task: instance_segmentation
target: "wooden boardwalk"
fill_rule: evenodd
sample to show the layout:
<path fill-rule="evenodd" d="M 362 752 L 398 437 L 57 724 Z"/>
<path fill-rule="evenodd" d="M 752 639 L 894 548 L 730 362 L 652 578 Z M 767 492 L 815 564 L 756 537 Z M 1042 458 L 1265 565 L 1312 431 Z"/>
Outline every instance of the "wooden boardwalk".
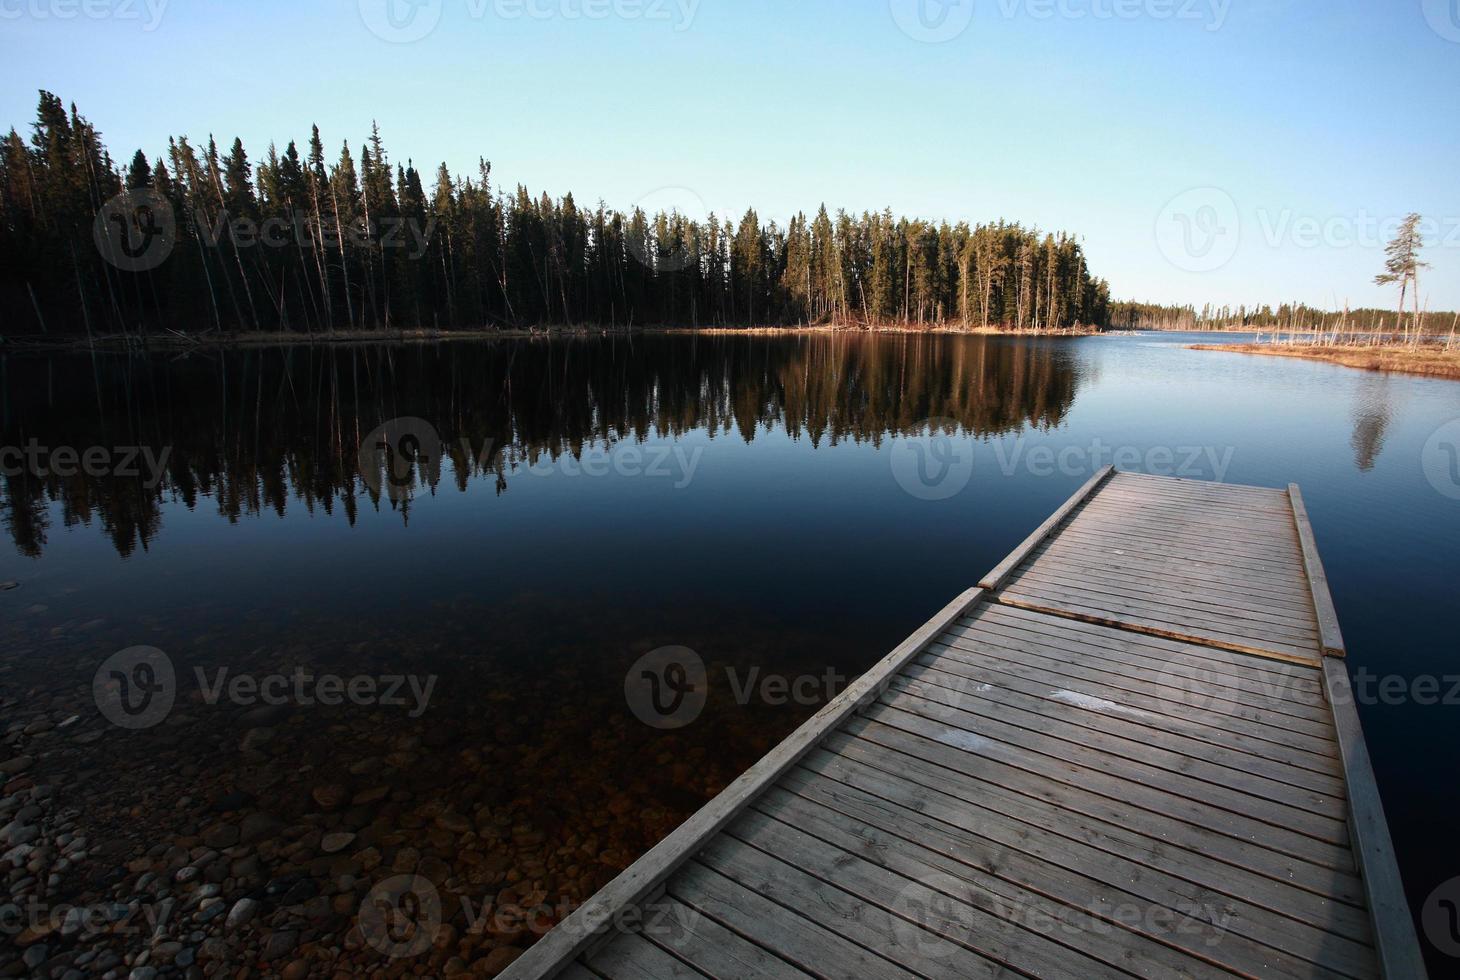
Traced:
<path fill-rule="evenodd" d="M 952 603 L 787 740 L 519 959 L 503 976 L 617 980 L 684 977 L 991 978 L 1220 977 L 1423 978 L 1424 970 L 1342 663 L 1343 642 L 1299 493 L 1111 473 L 1103 470 L 975 588 Z"/>

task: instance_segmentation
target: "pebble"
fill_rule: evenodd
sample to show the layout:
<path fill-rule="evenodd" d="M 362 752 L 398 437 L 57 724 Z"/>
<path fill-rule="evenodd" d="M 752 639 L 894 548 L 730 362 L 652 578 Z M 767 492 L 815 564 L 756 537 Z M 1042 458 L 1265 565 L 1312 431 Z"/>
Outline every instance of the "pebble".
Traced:
<path fill-rule="evenodd" d="M 231 932 L 239 929 L 253 919 L 259 910 L 259 904 L 255 899 L 243 898 L 237 901 L 229 912 L 225 921 L 225 930 Z"/>
<path fill-rule="evenodd" d="M 38 827 L 24 824 L 17 819 L 0 828 L 0 845 L 12 847 L 29 843 L 37 838 L 40 832 Z"/>
<path fill-rule="evenodd" d="M 211 828 L 204 834 L 203 839 L 204 844 L 210 847 L 220 849 L 232 846 L 238 843 L 240 838 L 240 830 L 238 826 L 230 824 L 220 824 Z"/>
<path fill-rule="evenodd" d="M 274 837 L 284 828 L 283 822 L 267 814 L 260 812 L 254 812 L 245 816 L 241 823 L 240 842 L 244 844 L 250 844 Z"/>
<path fill-rule="evenodd" d="M 270 934 L 264 942 L 262 953 L 262 958 L 266 960 L 272 960 L 281 958 L 294 950 L 298 942 L 298 933 L 291 930 L 280 930 Z"/>
<path fill-rule="evenodd" d="M 27 770 L 33 765 L 34 759 L 29 755 L 19 755 L 0 763 L 0 774 L 8 776 L 18 774 Z"/>
<path fill-rule="evenodd" d="M 439 815 L 435 822 L 438 827 L 456 834 L 461 834 L 469 832 L 473 829 L 471 822 L 459 814 L 448 811 Z"/>
<path fill-rule="evenodd" d="M 409 874 L 415 871 L 420 859 L 419 853 L 415 848 L 403 847 L 398 851 L 392 866 L 392 870 L 399 873 Z"/>
<path fill-rule="evenodd" d="M 494 949 L 482 960 L 477 968 L 484 977 L 495 977 L 505 970 L 509 966 L 522 954 L 523 950 L 516 947 L 507 946 Z"/>
<path fill-rule="evenodd" d="M 245 752 L 252 751 L 257 751 L 274 739 L 276 733 L 272 728 L 253 728 L 245 733 L 240 742 L 240 749 Z"/>
<path fill-rule="evenodd" d="M 324 835 L 321 841 L 321 848 L 325 854 L 335 854 L 347 848 L 357 837 L 354 833 L 337 832 Z"/>

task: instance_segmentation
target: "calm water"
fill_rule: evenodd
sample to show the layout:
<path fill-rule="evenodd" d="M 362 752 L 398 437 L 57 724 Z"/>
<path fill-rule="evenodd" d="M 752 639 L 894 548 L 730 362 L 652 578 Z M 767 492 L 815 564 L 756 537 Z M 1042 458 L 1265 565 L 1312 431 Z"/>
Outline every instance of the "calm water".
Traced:
<path fill-rule="evenodd" d="M 351 900 L 391 868 L 416 870 L 450 890 L 495 900 L 580 901 L 727 783 L 837 690 L 989 569 L 1112 454 L 1123 468 L 1271 486 L 1302 484 L 1356 669 L 1406 678 L 1459 676 L 1453 620 L 1460 570 L 1460 501 L 1444 495 L 1446 467 L 1423 468 L 1426 441 L 1460 413 L 1460 385 L 1289 360 L 1189 351 L 1190 335 L 1066 339 L 923 337 L 660 338 L 250 351 L 178 357 L 4 357 L 0 446 L 144 447 L 165 463 L 157 481 L 142 475 L 6 476 L 1 504 L 0 579 L 20 586 L 0 594 L 0 697 L 13 727 L 8 752 L 36 757 L 23 779 L 53 784 L 59 807 L 75 808 L 93 849 L 54 885 L 51 899 L 104 896 L 131 887 L 125 865 L 155 845 L 190 847 L 247 816 L 286 827 L 257 844 L 260 867 L 233 868 L 224 887 L 263 889 L 296 875 L 351 877 L 312 888 L 339 901 L 302 925 L 308 936 L 343 933 Z M 1460 707 L 1396 700 L 1360 708 L 1413 904 L 1460 870 L 1451 832 L 1460 797 L 1452 759 L 1460 742 Z M 194 680 L 222 669 L 256 676 L 294 672 L 437 678 L 423 713 L 410 704 L 209 705 Z M 625 701 L 624 674 L 639 656 L 662 645 L 690 646 L 710 665 L 710 701 L 693 724 L 663 732 L 640 723 Z M 91 682 L 103 658 L 137 644 L 163 649 L 178 674 L 177 702 L 164 722 L 132 732 L 107 725 L 92 701 Z M 384 421 L 406 418 L 392 429 L 443 441 L 448 454 L 404 485 L 360 464 L 359 445 Z M 918 478 L 926 419 L 934 418 L 974 460 L 931 486 Z M 726 668 L 738 679 L 818 677 L 792 704 L 758 693 L 740 705 Z M 358 834 L 340 858 L 305 856 L 298 845 L 330 832 Z M 82 716 L 67 729 L 18 735 L 16 727 Z M 506 929 L 483 945 L 522 945 L 531 937 Z"/>

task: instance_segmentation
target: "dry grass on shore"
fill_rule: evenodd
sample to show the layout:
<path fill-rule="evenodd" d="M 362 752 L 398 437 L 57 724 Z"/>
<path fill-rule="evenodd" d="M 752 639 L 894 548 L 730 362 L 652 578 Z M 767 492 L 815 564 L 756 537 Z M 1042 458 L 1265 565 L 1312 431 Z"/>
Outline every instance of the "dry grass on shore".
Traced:
<path fill-rule="evenodd" d="M 1030 336 L 1091 336 L 1100 332 L 1094 328 L 1028 328 L 1018 329 L 1006 327 L 970 325 L 954 322 L 932 324 L 870 323 L 859 322 L 784 326 L 667 328 L 658 330 L 651 328 L 646 332 L 655 332 L 725 336 L 743 335 L 820 334 L 940 334 Z"/>
<path fill-rule="evenodd" d="M 1441 344 L 1365 346 L 1358 346 L 1276 343 L 1249 343 L 1245 344 L 1210 344 L 1192 345 L 1192 349 L 1224 351 L 1317 360 L 1366 370 L 1402 373 L 1456 379 L 1460 379 L 1460 347 L 1448 347 Z"/>

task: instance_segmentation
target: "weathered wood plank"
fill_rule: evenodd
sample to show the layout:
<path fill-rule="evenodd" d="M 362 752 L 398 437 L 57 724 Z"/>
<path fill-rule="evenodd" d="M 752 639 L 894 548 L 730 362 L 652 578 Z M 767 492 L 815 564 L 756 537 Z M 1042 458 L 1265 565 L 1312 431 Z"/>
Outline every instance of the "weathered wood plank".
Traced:
<path fill-rule="evenodd" d="M 1173 753 L 1172 764 L 1183 765 L 1185 759 L 1208 762 L 1273 780 L 1335 801 L 1340 813 L 1345 794 L 1342 778 L 1296 764 L 1291 751 L 1284 753 L 1278 744 L 1232 735 L 1218 741 L 1215 730 L 1189 725 L 1184 719 L 1149 710 L 1143 700 L 1107 690 L 1093 692 L 1079 684 L 1067 686 L 1061 681 L 1034 684 L 1018 676 L 980 667 L 972 668 L 952 659 L 926 654 L 903 671 L 903 678 L 923 681 L 1016 708 L 1077 730 L 1084 729 L 1136 742 L 1139 755 L 1145 759 L 1147 745 Z"/>
<path fill-rule="evenodd" d="M 1187 533 L 1257 545 L 1274 552 L 1283 553 L 1297 550 L 1297 539 L 1290 519 L 1254 519 L 1249 515 L 1215 516 L 1204 510 L 1195 511 L 1179 505 L 1164 507 L 1128 501 L 1103 491 L 1082 509 L 1080 516 L 1088 522 L 1099 520 L 1112 526 L 1146 524 L 1153 524 Z"/>
<path fill-rule="evenodd" d="M 1347 654 L 1323 566 L 1316 545 L 1306 509 L 1298 486 L 1294 484 L 1289 487 L 1294 519 L 1299 536 L 1303 561 L 1316 613 L 1322 650 L 1325 655 L 1342 658 Z"/>
<path fill-rule="evenodd" d="M 742 935 L 754 935 L 758 944 L 784 959 L 822 976 L 884 980 L 913 980 L 917 976 L 892 960 L 832 929 L 801 915 L 697 860 L 687 865 L 671 882 L 670 893 L 685 904 L 702 911 Z M 854 933 L 875 944 L 876 931 L 858 930 Z M 894 958 L 899 950 L 888 946 L 887 952 Z"/>
<path fill-rule="evenodd" d="M 1141 675 L 1142 666 L 1092 654 L 1061 660 L 1048 644 L 986 630 L 969 634 L 953 634 L 928 649 L 940 656 L 976 667 L 988 662 L 1021 676 L 1037 677 L 1039 671 L 1096 685 L 1104 685 L 1126 697 L 1139 694 L 1166 702 L 1165 707 L 1191 718 L 1197 723 L 1261 738 L 1325 758 L 1330 769 L 1338 757 L 1332 729 L 1318 719 L 1306 716 L 1304 704 L 1279 700 L 1267 684 L 1242 688 L 1195 665 L 1176 662 Z"/>
<path fill-rule="evenodd" d="M 1157 622 L 1168 621 L 1175 626 L 1190 624 L 1210 633 L 1230 635 L 1236 638 L 1262 641 L 1273 640 L 1291 646 L 1306 646 L 1311 643 L 1317 650 L 1317 629 L 1297 623 L 1286 625 L 1247 618 L 1237 614 L 1227 615 L 1219 610 L 1197 608 L 1172 602 L 1149 601 L 1141 598 L 1125 598 L 1096 590 L 1048 585 L 1029 578 L 1022 570 L 1006 588 L 1005 596 L 1027 596 L 1055 601 L 1067 600 L 1072 607 L 1103 610 Z"/>
<path fill-rule="evenodd" d="M 1188 567 L 1174 566 L 1163 569 L 1148 563 L 1120 564 L 1118 559 L 1111 561 L 1093 560 L 1089 558 L 1078 560 L 1061 553 L 1052 551 L 1045 545 L 1032 556 L 1028 568 L 1041 570 L 1052 575 L 1074 575 L 1082 580 L 1126 583 L 1134 587 L 1167 590 L 1181 594 L 1203 595 L 1236 601 L 1249 599 L 1261 607 L 1290 610 L 1298 614 L 1312 615 L 1311 603 L 1305 591 L 1295 588 L 1283 589 L 1255 585 L 1249 580 L 1242 582 L 1227 580 L 1213 575 L 1195 576 Z"/>
<path fill-rule="evenodd" d="M 936 766 L 859 738 L 847 738 L 835 750 L 818 750 L 804 761 L 806 770 L 975 832 L 997 838 L 1007 846 L 1033 855 L 1063 855 L 1071 867 L 1123 887 L 1133 886 L 1145 873 L 1175 878 L 1203 890 L 1264 907 L 1268 914 L 1294 919 L 1320 929 L 1339 928 L 1347 935 L 1367 941 L 1372 926 L 1363 907 L 1363 888 L 1356 876 L 1300 863 L 1253 845 L 1245 847 L 1217 835 L 1191 838 L 1161 836 L 1157 828 L 1181 829 L 1179 820 L 1153 818 L 1146 829 L 1130 827 L 1128 812 L 1103 800 L 1089 799 L 1091 813 L 1085 812 L 1087 794 L 1072 794 L 1074 807 L 1063 806 L 1065 791 L 1030 775 L 1021 791 L 1004 787 L 1002 773 L 997 780 L 947 773 Z M 1105 878 L 1099 867 L 1117 866 L 1124 877 Z M 1210 849 L 1200 849 L 1188 842 L 1196 838 L 1211 843 Z"/>
<path fill-rule="evenodd" d="M 1287 505 L 1280 492 L 1274 491 L 1276 495 L 1267 502 L 1255 504 L 1244 501 L 1230 501 L 1219 503 L 1195 501 L 1184 495 L 1133 488 L 1121 481 L 1117 477 L 1102 488 L 1101 498 L 1145 508 L 1163 508 L 1198 513 L 1206 520 L 1238 520 L 1247 514 L 1259 522 L 1268 521 L 1286 526 Z"/>
<path fill-rule="evenodd" d="M 1115 594 L 1128 598 L 1219 611 L 1225 614 L 1236 614 L 1251 620 L 1303 624 L 1316 629 L 1311 603 L 1298 598 L 1288 599 L 1250 594 L 1244 596 L 1229 587 L 1190 584 L 1171 578 L 1162 580 L 1131 574 L 1122 574 L 1094 568 L 1074 569 L 1052 559 L 1038 558 L 1019 571 L 1019 576 L 1051 585 L 1079 588 L 1090 591 Z"/>
<path fill-rule="evenodd" d="M 1046 594 L 1069 594 L 1091 602 L 1119 602 L 1165 615 L 1198 617 L 1203 620 L 1229 624 L 1251 631 L 1271 630 L 1275 634 L 1317 640 L 1317 624 L 1308 610 L 1270 610 L 1254 602 L 1245 606 L 1198 595 L 1184 595 L 1171 590 L 1140 589 L 1123 582 L 1111 582 L 1088 575 L 1082 576 L 1050 574 L 1037 563 L 1020 570 L 1007 587 L 1012 591 L 1039 591 Z"/>
<path fill-rule="evenodd" d="M 1342 793 L 1342 773 L 1334 744 L 1316 749 L 1284 739 L 1285 728 L 1264 722 L 1250 722 L 1235 714 L 1190 709 L 1191 703 L 1209 698 L 1211 693 L 1195 684 L 1185 693 L 1155 686 L 1124 688 L 1012 658 L 1000 650 L 972 652 L 935 644 L 910 667 L 926 665 L 971 681 L 1036 697 L 1067 700 L 1091 698 L 1132 709 L 1145 715 L 1140 721 L 1161 727 L 1180 737 L 1213 746 L 1226 747 L 1242 755 L 1264 758 L 1310 774 L 1317 786 L 1333 786 Z"/>
<path fill-rule="evenodd" d="M 1270 573 L 1297 576 L 1303 574 L 1300 556 L 1260 552 L 1256 548 L 1250 553 L 1237 546 L 1230 546 L 1211 535 L 1190 535 L 1153 529 L 1144 532 L 1131 527 L 1115 528 L 1092 521 L 1081 522 L 1077 520 L 1068 525 L 1061 533 L 1062 540 L 1082 541 L 1107 547 L 1114 547 L 1134 553 L 1187 560 L 1199 555 L 1209 562 L 1241 570 L 1254 569 Z"/>
<path fill-rule="evenodd" d="M 1136 880 L 1136 890 L 1092 878 L 1069 866 L 1065 851 L 1050 850 L 1059 860 L 1049 860 L 954 826 L 854 788 L 798 770 L 786 778 L 786 789 L 771 789 L 756 808 L 846 850 L 920 880 L 945 875 L 998 899 L 1001 907 L 1049 918 L 1052 939 L 1076 942 L 1090 954 L 1138 976 L 1229 976 L 1228 967 L 1261 976 L 1365 975 L 1349 970 L 1372 959 L 1372 948 L 1347 940 L 1331 943 L 1325 933 L 1286 919 L 1282 928 L 1273 928 L 1274 917 L 1246 904 L 1210 894 L 1203 904 L 1232 910 L 1226 924 L 1201 916 L 1192 898 L 1141 887 L 1151 880 L 1136 871 L 1112 870 L 1110 878 Z M 1162 915 L 1109 917 L 1118 908 L 1161 908 Z M 1214 968 L 1201 960 L 1226 964 Z"/>
<path fill-rule="evenodd" d="M 1299 564 L 1296 536 L 1289 527 L 1269 533 L 1258 534 L 1254 528 L 1237 533 L 1226 526 L 1212 527 L 1188 525 L 1174 512 L 1151 511 L 1134 505 L 1127 508 L 1117 508 L 1114 501 L 1107 501 L 1098 507 L 1090 505 L 1082 508 L 1066 525 L 1070 532 L 1096 533 L 1100 531 L 1138 541 L 1151 541 L 1158 544 L 1170 540 L 1216 551 L 1223 557 L 1233 557 L 1291 565 Z"/>
<path fill-rule="evenodd" d="M 644 932 L 647 939 L 713 977 L 735 977 L 747 980 L 800 980 L 811 975 L 741 937 L 702 912 L 673 899 L 662 901 L 664 908 L 648 920 Z"/>
<path fill-rule="evenodd" d="M 1213 672 L 1242 679 L 1241 687 L 1251 686 L 1246 683 L 1251 676 L 1283 678 L 1282 695 L 1322 710 L 1325 718 L 1327 704 L 1311 665 L 1295 665 L 1178 641 L 1133 633 L 1118 628 L 1050 617 L 1046 615 L 991 603 L 981 605 L 957 622 L 954 628 L 965 628 L 971 624 L 980 628 L 1017 627 L 1024 632 L 1042 634 L 1060 641 L 1076 654 L 1085 650 L 1118 652 L 1135 656 L 1144 656 L 1160 662 L 1187 660 Z"/>
<path fill-rule="evenodd" d="M 1141 670 L 1135 677 L 1159 679 L 1164 665 L 1176 663 L 1199 667 L 1216 684 L 1224 684 L 1239 691 L 1260 693 L 1275 710 L 1322 721 L 1331 738 L 1331 719 L 1313 663 L 1293 664 L 1179 640 L 1124 630 L 1120 627 L 1055 616 L 1001 604 L 985 606 L 950 627 L 949 634 L 970 639 L 988 634 L 1001 635 L 1009 639 L 1040 644 L 1073 658 L 1095 658 Z"/>
<path fill-rule="evenodd" d="M 599 975 L 594 973 L 579 963 L 571 963 L 558 975 L 565 980 L 602 980 Z"/>
<path fill-rule="evenodd" d="M 1119 475 L 1121 484 L 1154 487 L 1158 492 L 1175 495 L 1182 494 L 1217 503 L 1248 500 L 1258 503 L 1282 500 L 1283 493 L 1281 489 L 1222 483 L 1123 471 Z"/>
<path fill-rule="evenodd" d="M 1113 613 L 1106 609 L 1049 601 L 1038 596 L 1004 595 L 1000 601 L 1031 610 L 1065 616 L 1097 624 L 1117 626 L 1151 635 L 1211 645 L 1219 648 L 1301 664 L 1315 664 L 1318 659 L 1316 644 L 1311 652 L 1305 647 L 1268 640 L 1255 641 L 1249 638 L 1198 628 L 1183 629 L 1181 625 L 1142 617 L 1134 613 Z"/>
<path fill-rule="evenodd" d="M 1233 485 L 1203 484 L 1183 484 L 1168 478 L 1150 477 L 1143 479 L 1135 474 L 1120 472 L 1109 483 L 1111 490 L 1135 496 L 1146 497 L 1162 502 L 1185 500 L 1195 501 L 1212 510 L 1243 508 L 1255 510 L 1283 512 L 1286 508 L 1285 491 L 1280 488 L 1246 488 Z"/>
<path fill-rule="evenodd" d="M 588 958 L 588 966 L 607 980 L 707 980 L 706 974 L 699 972 L 639 935 L 627 934 L 619 937 L 614 943 L 609 944 Z"/>
<path fill-rule="evenodd" d="M 1220 541 L 1224 547 L 1236 549 L 1237 553 L 1277 557 L 1285 560 L 1297 553 L 1298 542 L 1290 521 L 1285 525 L 1271 525 L 1234 518 L 1220 521 L 1195 519 L 1193 511 L 1185 508 L 1165 509 L 1151 506 L 1129 505 L 1101 494 L 1087 503 L 1074 524 L 1098 525 L 1113 531 L 1129 531 L 1137 533 L 1156 527 L 1173 538 L 1203 542 Z"/>
<path fill-rule="evenodd" d="M 1349 785 L 1350 821 L 1355 856 L 1363 875 L 1378 955 L 1386 978 L 1413 977 L 1422 980 L 1427 976 L 1388 827 L 1346 667 L 1341 659 L 1327 658 L 1324 663 L 1326 690 L 1333 708 L 1341 753 Z"/>
<path fill-rule="evenodd" d="M 1139 930 L 1141 923 L 1111 922 L 1109 931 L 1099 928 L 1109 921 L 1100 917 L 1099 910 L 1046 898 L 1044 892 L 1024 887 L 1022 881 L 1031 880 L 1047 889 L 1060 889 L 1063 881 L 1067 894 L 1082 894 L 1082 888 L 1067 886 L 1071 875 L 1052 873 L 1049 866 L 1033 860 L 1020 864 L 1012 881 L 1003 867 L 1004 877 L 957 860 L 810 799 L 774 787 L 756 804 L 757 810 L 830 845 L 901 875 L 906 880 L 923 882 L 957 900 L 973 903 L 1008 920 L 1046 918 L 1059 926 L 1043 930 L 1056 940 L 1081 932 L 1081 944 L 1088 946 L 1090 954 L 1112 966 L 1144 976 L 1162 977 L 1171 975 L 1204 976 L 1210 968 L 1179 953 L 1174 953 Z"/>
<path fill-rule="evenodd" d="M 1189 554 L 1174 558 L 1144 554 L 1123 548 L 1120 544 L 1090 545 L 1063 538 L 1054 538 L 1035 553 L 1046 554 L 1083 566 L 1087 564 L 1120 572 L 1131 571 L 1153 575 L 1187 579 L 1201 584 L 1209 581 L 1218 585 L 1244 587 L 1248 582 L 1263 595 L 1275 594 L 1307 598 L 1306 585 L 1287 571 L 1272 574 L 1249 567 L 1224 565 L 1207 559 L 1203 554 Z"/>
<path fill-rule="evenodd" d="M 1218 786 L 1343 822 L 1345 812 L 1343 795 L 1319 793 L 1273 775 L 1261 759 L 1241 754 L 1206 751 L 1204 743 L 1187 741 L 1159 727 L 1142 723 L 1157 719 L 1142 717 L 1117 703 L 1057 696 L 1071 692 L 1056 690 L 1053 697 L 1031 697 L 1008 689 L 971 683 L 932 667 L 913 665 L 897 679 L 885 698 L 898 691 L 968 713 L 967 724 L 985 727 L 974 719 L 981 718 L 1034 731 L 1059 732 L 1059 738 L 1112 757 L 1170 773 L 1173 781 L 1189 779 Z M 1286 777 L 1291 770 L 1282 766 L 1281 774 Z"/>
<path fill-rule="evenodd" d="M 1260 843 L 1263 847 L 1317 864 L 1347 870 L 1352 868 L 1344 822 L 1149 765 L 1062 738 L 1043 738 L 986 714 L 972 715 L 936 699 L 917 696 L 911 690 L 889 695 L 884 707 L 867 712 L 867 719 L 916 736 L 931 744 L 911 743 L 898 737 L 903 751 L 956 770 L 960 765 L 983 765 L 984 758 L 1016 763 L 1031 773 L 1042 771 L 1070 788 L 1081 785 L 1115 802 L 1140 807 L 1154 814 L 1170 814 L 1205 830 Z M 937 694 L 919 687 L 920 694 Z"/>
<path fill-rule="evenodd" d="M 929 746 L 938 739 L 937 727 L 915 715 L 890 711 L 883 717 L 858 722 L 834 743 L 840 759 L 858 762 L 929 789 L 936 789 L 1010 818 L 1101 847 L 1100 840 L 1119 842 L 1119 853 L 1137 855 L 1141 864 L 1158 865 L 1157 855 L 1170 863 L 1163 866 L 1175 873 L 1210 875 L 1206 882 L 1213 889 L 1240 873 L 1278 881 L 1329 901 L 1337 897 L 1358 908 L 1363 894 L 1351 861 L 1343 868 L 1296 856 L 1272 845 L 1269 829 L 1253 822 L 1250 836 L 1211 824 L 1221 819 L 1199 803 L 1138 786 L 1119 794 L 1119 783 L 1102 774 L 1076 765 L 1060 765 L 1029 750 L 991 744 L 960 758 L 945 752 L 955 745 Z M 940 732 L 953 744 L 980 746 L 978 742 L 945 727 Z M 1247 887 L 1268 889 L 1274 895 L 1288 892 L 1248 878 Z M 1282 840 L 1309 842 L 1289 833 Z M 1254 899 L 1265 892 L 1252 890 L 1246 896 Z"/>
<path fill-rule="evenodd" d="M 1080 952 L 1060 945 L 999 915 L 1007 910 L 985 893 L 958 884 L 944 890 L 938 881 L 909 878 L 832 845 L 765 814 L 753 812 L 742 817 L 726 834 L 767 855 L 786 855 L 785 862 L 805 874 L 803 895 L 811 900 L 806 914 L 821 919 L 821 907 L 836 915 L 841 891 L 888 915 L 896 941 L 911 933 L 926 932 L 926 939 L 915 943 L 923 957 L 929 956 L 924 946 L 940 945 L 951 976 L 1002 975 L 1005 966 L 1050 980 L 1080 980 L 1092 976 L 1116 978 L 1124 974 Z M 769 876 L 770 888 L 781 888 L 787 875 L 774 867 Z M 764 862 L 746 861 L 759 869 Z M 743 862 L 749 855 L 737 853 Z"/>

